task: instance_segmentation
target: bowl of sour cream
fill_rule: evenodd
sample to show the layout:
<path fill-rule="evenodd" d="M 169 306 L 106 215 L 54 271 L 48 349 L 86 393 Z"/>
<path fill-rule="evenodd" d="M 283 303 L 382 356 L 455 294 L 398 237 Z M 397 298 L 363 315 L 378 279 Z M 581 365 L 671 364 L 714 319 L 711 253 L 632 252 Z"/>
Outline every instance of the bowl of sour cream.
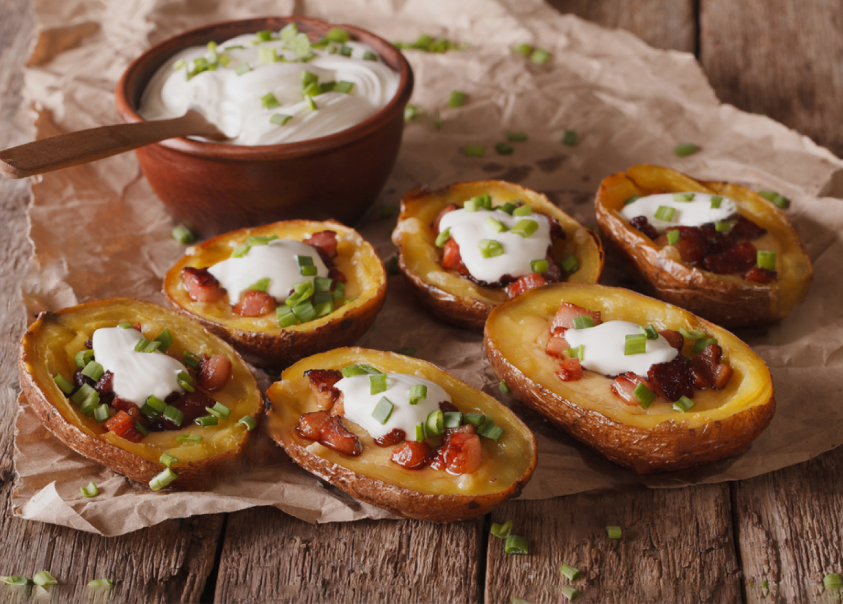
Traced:
<path fill-rule="evenodd" d="M 120 116 L 128 123 L 177 117 L 192 109 L 202 114 L 230 137 L 222 143 L 195 138 L 173 138 L 135 150 L 145 177 L 174 218 L 203 236 L 284 219 L 301 218 L 320 220 L 331 218 L 350 224 L 360 217 L 381 190 L 397 157 L 404 125 L 403 112 L 413 90 L 413 73 L 405 58 L 388 41 L 359 28 L 299 17 L 270 17 L 209 25 L 172 37 L 150 48 L 130 65 L 116 87 L 116 102 Z"/>

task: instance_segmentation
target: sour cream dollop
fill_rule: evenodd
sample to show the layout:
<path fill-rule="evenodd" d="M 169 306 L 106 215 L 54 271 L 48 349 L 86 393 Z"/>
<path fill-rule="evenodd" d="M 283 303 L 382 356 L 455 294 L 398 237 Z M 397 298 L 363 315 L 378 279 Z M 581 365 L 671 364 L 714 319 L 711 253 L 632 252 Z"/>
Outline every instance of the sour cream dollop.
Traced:
<path fill-rule="evenodd" d="M 549 220 L 545 215 L 534 213 L 528 216 L 513 216 L 501 210 L 493 210 L 479 209 L 475 211 L 458 209 L 445 214 L 440 221 L 440 232 L 450 228 L 450 236 L 459 246 L 462 260 L 471 275 L 477 279 L 489 283 L 499 282 L 505 274 L 517 278 L 533 273 L 531 261 L 546 259 L 548 247 L 551 243 Z M 483 257 L 479 243 L 485 239 L 500 242 L 504 252 L 497 256 Z M 537 223 L 537 228 L 530 236 L 524 237 L 509 230 L 522 220 L 530 220 Z M 491 217 L 506 226 L 506 231 L 497 232 L 486 220 Z"/>
<path fill-rule="evenodd" d="M 404 431 L 406 440 L 416 440 L 416 425 L 425 422 L 429 414 L 439 410 L 439 403 L 443 401 L 451 402 L 451 396 L 438 384 L 414 375 L 386 373 L 387 390 L 374 395 L 370 394 L 370 375 L 358 375 L 341 379 L 335 386 L 343 395 L 344 416 L 362 427 L 374 438 L 381 438 L 396 428 Z M 385 398 L 394 406 L 387 421 L 384 425 L 372 415 L 381 398 Z M 419 384 L 427 387 L 427 396 L 413 405 L 409 404 L 410 388 Z"/>
<path fill-rule="evenodd" d="M 583 357 L 581 364 L 583 368 L 608 376 L 619 375 L 630 371 L 645 378 L 649 369 L 653 365 L 672 361 L 678 353 L 661 334 L 656 340 L 646 340 L 646 352 L 638 354 L 625 355 L 625 336 L 642 334 L 640 325 L 626 321 L 614 320 L 587 329 L 568 329 L 565 333 L 565 339 L 573 347 L 583 346 Z"/>
<path fill-rule="evenodd" d="M 255 35 L 242 35 L 217 45 L 216 57 L 226 56 L 225 65 L 218 63 L 215 69 L 200 72 L 187 79 L 187 70 L 195 70 L 195 60 L 213 60 L 215 56 L 207 47 L 191 47 L 179 52 L 152 77 L 141 99 L 140 114 L 148 121 L 182 116 L 188 109 L 195 109 L 227 134 L 234 145 L 267 145 L 307 140 L 335 133 L 362 122 L 388 103 L 396 94 L 400 79 L 398 73 L 384 63 L 370 46 L 357 42 L 331 43 L 322 48 L 310 48 L 314 58 L 304 61 L 281 39 L 258 42 Z M 312 109 L 303 93 L 302 79 L 304 71 L 318 76 L 318 84 L 346 82 L 353 85 L 349 92 L 328 91 L 312 97 L 317 109 Z M 270 121 L 274 115 L 291 116 L 283 125 Z M 278 103 L 261 101 L 271 93 Z M 268 63 L 274 49 L 277 60 Z"/>
<path fill-rule="evenodd" d="M 112 387 L 115 394 L 120 398 L 132 402 L 138 406 L 142 406 L 151 394 L 163 401 L 173 392 L 183 393 L 184 389 L 178 384 L 177 377 L 182 370 L 187 374 L 187 369 L 183 364 L 169 356 L 158 351 L 148 353 L 135 351 L 134 347 L 144 336 L 133 328 L 125 329 L 117 327 L 97 329 L 93 334 L 92 343 L 96 361 L 106 370 L 113 374 Z"/>
<path fill-rule="evenodd" d="M 309 256 L 317 270 L 317 277 L 327 277 L 329 272 L 316 249 L 312 246 L 299 241 L 276 239 L 265 245 L 253 245 L 244 256 L 224 260 L 208 268 L 208 272 L 214 276 L 227 291 L 229 295 L 229 301 L 233 305 L 239 302 L 244 292 L 260 280 L 269 278 L 267 293 L 279 302 L 286 300 L 297 283 L 313 279 L 313 276 L 302 276 L 297 256 Z"/>
<path fill-rule="evenodd" d="M 644 216 L 657 231 L 662 232 L 673 226 L 697 227 L 707 223 L 712 223 L 726 220 L 737 213 L 737 205 L 733 200 L 723 196 L 717 196 L 707 193 L 690 192 L 673 194 L 659 194 L 642 197 L 627 205 L 620 212 L 623 217 L 629 220 L 638 216 Z M 663 220 L 655 217 L 657 210 L 662 206 L 674 209 L 673 215 L 669 221 Z M 712 197 L 720 197 L 719 208 L 712 207 Z M 692 197 L 690 201 L 677 200 L 676 196 Z"/>

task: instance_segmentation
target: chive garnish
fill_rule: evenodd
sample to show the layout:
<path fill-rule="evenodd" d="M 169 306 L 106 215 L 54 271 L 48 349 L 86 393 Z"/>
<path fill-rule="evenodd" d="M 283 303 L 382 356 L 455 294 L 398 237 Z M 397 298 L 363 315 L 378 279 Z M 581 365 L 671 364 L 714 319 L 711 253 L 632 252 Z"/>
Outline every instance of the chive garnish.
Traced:
<path fill-rule="evenodd" d="M 112 587 L 113 583 L 110 579 L 106 578 L 101 578 L 103 579 L 98 579 L 92 580 L 88 582 L 87 586 L 92 587 Z"/>
<path fill-rule="evenodd" d="M 481 256 L 484 258 L 489 258 L 499 256 L 504 253 L 503 247 L 501 243 L 497 241 L 488 239 L 482 239 L 478 242 L 478 246 L 481 252 Z"/>
<path fill-rule="evenodd" d="M 365 51 L 362 58 L 367 61 L 376 61 L 378 60 L 377 55 L 372 52 L 368 50 L 366 51 Z"/>
<path fill-rule="evenodd" d="M 836 573 L 830 573 L 824 576 L 823 581 L 823 585 L 827 588 L 833 588 L 838 589 L 843 587 L 843 577 L 841 574 L 834 572 Z"/>
<path fill-rule="evenodd" d="M 776 252 L 773 251 L 757 250 L 757 267 L 774 271 L 776 270 Z"/>
<path fill-rule="evenodd" d="M 165 419 L 177 426 L 181 426 L 184 418 L 184 413 L 179 409 L 168 404 L 162 414 Z"/>
<path fill-rule="evenodd" d="M 566 130 L 563 137 L 562 142 L 564 145 L 574 147 L 577 143 L 577 133 L 573 130 Z"/>
<path fill-rule="evenodd" d="M 150 490 L 157 491 L 167 486 L 177 479 L 178 475 L 168 467 L 156 476 L 149 482 Z"/>
<path fill-rule="evenodd" d="M 458 428 L 462 424 L 462 420 L 463 416 L 462 412 L 443 412 L 444 424 L 444 428 L 449 429 Z"/>
<path fill-rule="evenodd" d="M 481 426 L 485 421 L 485 415 L 477 413 L 466 413 L 464 417 L 466 423 L 471 424 L 475 426 Z"/>
<path fill-rule="evenodd" d="M 507 395 L 511 393 L 511 390 L 504 380 L 500 380 L 498 386 L 499 390 L 502 394 Z"/>
<path fill-rule="evenodd" d="M 713 209 L 719 209 L 721 205 L 722 200 L 722 196 L 715 196 L 717 195 L 710 197 L 710 208 Z"/>
<path fill-rule="evenodd" d="M 448 106 L 456 108 L 461 106 L 465 103 L 467 96 L 466 94 L 457 90 L 451 92 L 448 102 Z"/>
<path fill-rule="evenodd" d="M 350 93 L 354 86 L 354 82 L 340 81 L 334 85 L 333 90 L 334 92 L 338 92 L 348 94 Z"/>
<path fill-rule="evenodd" d="M 509 520 L 503 524 L 492 523 L 490 532 L 492 536 L 501 539 L 506 539 L 510 535 L 513 525 L 513 520 Z"/>
<path fill-rule="evenodd" d="M 319 87 L 320 93 L 324 93 L 331 92 L 334 90 L 336 83 L 335 81 L 330 81 L 324 82 L 319 83 Z"/>
<path fill-rule="evenodd" d="M 256 33 L 256 42 L 264 42 L 272 40 L 272 34 L 271 30 L 261 30 Z"/>
<path fill-rule="evenodd" d="M 675 154 L 680 157 L 688 156 L 695 153 L 701 149 L 694 143 L 684 143 L 676 146 L 674 150 Z"/>
<path fill-rule="evenodd" d="M 568 356 L 570 358 L 578 358 L 582 363 L 584 356 L 584 346 L 585 345 L 581 344 L 574 348 L 569 348 L 564 351 Z"/>
<path fill-rule="evenodd" d="M 50 585 L 58 585 L 58 581 L 47 571 L 40 571 L 33 576 L 32 581 L 35 585 L 43 586 Z"/>
<path fill-rule="evenodd" d="M 550 59 L 551 55 L 548 51 L 538 48 L 536 48 L 532 53 L 530 57 L 530 61 L 535 64 L 540 65 L 547 63 Z"/>
<path fill-rule="evenodd" d="M 316 313 L 317 318 L 325 316 L 335 311 L 335 302 L 332 297 L 327 300 L 322 302 L 314 303 L 314 309 Z"/>
<path fill-rule="evenodd" d="M 251 68 L 248 63 L 241 63 L 236 69 L 235 67 L 235 72 L 237 76 L 241 76 L 251 71 Z"/>
<path fill-rule="evenodd" d="M 258 59 L 260 64 L 268 64 L 276 62 L 278 59 L 276 49 L 271 47 L 260 47 L 258 50 Z"/>
<path fill-rule="evenodd" d="M 693 349 L 693 353 L 701 353 L 707 347 L 712 344 L 717 344 L 717 340 L 714 338 L 702 338 L 695 341 Z"/>
<path fill-rule="evenodd" d="M 523 142 L 528 140 L 528 137 L 526 133 L 522 131 L 515 132 L 507 131 L 506 134 L 506 138 L 511 142 Z"/>
<path fill-rule="evenodd" d="M 437 410 L 428 415 L 425 422 L 425 430 L 427 435 L 434 437 L 444 434 L 445 427 L 444 424 L 444 415 L 441 410 Z"/>
<path fill-rule="evenodd" d="M 168 453 L 162 453 L 159 459 L 159 462 L 167 467 L 171 467 L 173 464 L 178 462 L 178 458 Z"/>
<path fill-rule="evenodd" d="M 575 567 L 566 564 L 562 564 L 560 568 L 560 572 L 571 581 L 575 580 L 581 576 L 581 571 Z"/>
<path fill-rule="evenodd" d="M 409 393 L 409 405 L 416 405 L 419 401 L 424 400 L 427 396 L 427 386 L 422 384 L 415 384 L 410 388 Z"/>
<path fill-rule="evenodd" d="M 272 109 L 280 107 L 280 103 L 272 92 L 269 92 L 260 98 L 262 104 L 265 109 Z"/>
<path fill-rule="evenodd" d="M 411 121 L 418 117 L 421 113 L 419 109 L 416 105 L 409 104 L 405 106 L 404 113 L 404 121 Z"/>
<path fill-rule="evenodd" d="M 370 373 L 370 394 L 374 395 L 387 391 L 387 378 L 386 374 L 377 374 L 371 375 Z"/>
<path fill-rule="evenodd" d="M 143 415 L 153 420 L 158 418 L 158 416 L 166 410 L 167 404 L 153 395 L 150 395 L 146 400 L 140 411 Z"/>
<path fill-rule="evenodd" d="M 424 441 L 426 436 L 425 432 L 425 428 L 424 423 L 420 423 L 415 426 L 415 431 L 416 441 Z"/>
<path fill-rule="evenodd" d="M 270 122 L 276 125 L 281 126 L 285 125 L 288 121 L 292 119 L 292 116 L 284 114 L 277 113 L 270 116 Z"/>
<path fill-rule="evenodd" d="M 535 220 L 529 219 L 524 219 L 519 221 L 511 228 L 511 232 L 525 238 L 530 237 L 538 228 L 538 224 Z"/>
<path fill-rule="evenodd" d="M 639 326 L 644 334 L 648 340 L 657 340 L 659 336 L 658 332 L 652 324 L 649 324 L 647 327 Z"/>
<path fill-rule="evenodd" d="M 493 440 L 498 441 L 504 433 L 504 429 L 496 425 L 494 421 L 490 419 L 486 419 L 477 431 L 479 435 Z"/>
<path fill-rule="evenodd" d="M 706 336 L 705 332 L 700 330 L 687 330 L 683 328 L 680 328 L 679 331 L 682 336 L 686 339 L 693 341 L 697 340 Z"/>
<path fill-rule="evenodd" d="M 521 217 L 528 216 L 532 215 L 532 206 L 528 205 L 529 204 L 525 204 L 517 207 L 513 210 L 512 215 Z"/>
<path fill-rule="evenodd" d="M 675 213 L 675 209 L 671 207 L 667 206 L 659 206 L 657 210 L 654 214 L 654 218 L 668 222 L 672 219 Z"/>
<path fill-rule="evenodd" d="M 133 329 L 133 325 L 130 323 L 121 323 L 117 325 L 118 328 L 125 329 Z"/>
<path fill-rule="evenodd" d="M 257 423 L 255 419 L 249 415 L 245 415 L 238 421 L 238 425 L 242 425 L 246 427 L 247 431 L 253 431 L 257 427 Z"/>
<path fill-rule="evenodd" d="M 633 391 L 633 395 L 637 398 L 641 407 L 647 409 L 655 398 L 655 395 L 648 387 L 641 383 L 639 383 Z"/>
<path fill-rule="evenodd" d="M 716 232 L 727 233 L 731 231 L 732 226 L 729 222 L 725 221 L 717 221 L 715 224 L 715 228 Z"/>
<path fill-rule="evenodd" d="M 171 233 L 173 238 L 178 242 L 182 244 L 190 244 L 196 240 L 196 236 L 188 229 L 182 225 L 178 225 L 173 228 Z"/>
<path fill-rule="evenodd" d="M 583 316 L 579 316 L 574 318 L 573 323 L 574 329 L 583 329 L 590 328 L 594 327 L 594 322 L 590 316 L 585 315 Z"/>
<path fill-rule="evenodd" d="M 94 356 L 94 350 L 82 350 L 74 355 L 74 362 L 78 370 L 79 369 L 83 369 Z"/>
<path fill-rule="evenodd" d="M 445 243 L 447 242 L 450 237 L 450 226 L 443 231 L 438 234 L 435 241 L 435 245 L 440 248 L 444 247 Z"/>
<path fill-rule="evenodd" d="M 383 425 L 386 424 L 394 409 L 394 405 L 385 397 L 381 397 L 381 398 L 375 407 L 372 413 L 373 418 Z"/>
<path fill-rule="evenodd" d="M 289 327 L 297 324 L 298 320 L 293 312 L 291 307 L 284 305 L 276 307 L 276 317 L 280 327 Z"/>
<path fill-rule="evenodd" d="M 342 28 L 331 28 L 325 36 L 326 39 L 332 42 L 339 43 L 344 43 L 350 40 L 351 37 L 349 32 Z"/>
<path fill-rule="evenodd" d="M 496 208 L 496 209 L 511 215 L 517 206 L 511 202 L 507 202 L 500 206 Z"/>
<path fill-rule="evenodd" d="M 533 50 L 532 46 L 526 43 L 521 43 L 519 44 L 514 44 L 512 47 L 513 51 L 525 57 L 531 54 Z"/>
<path fill-rule="evenodd" d="M 74 385 L 63 377 L 61 374 L 57 373 L 54 377 L 55 382 L 62 392 L 66 395 L 70 395 L 74 389 Z"/>
<path fill-rule="evenodd" d="M 547 260 L 541 259 L 543 260 L 535 260 L 531 261 L 531 268 L 532 272 L 537 273 L 543 273 L 547 271 L 549 267 L 549 264 Z"/>
<path fill-rule="evenodd" d="M 193 445 L 197 444 L 203 440 L 202 435 L 196 434 L 182 434 L 176 437 L 177 443 L 183 445 Z"/>
<path fill-rule="evenodd" d="M 759 195 L 771 202 L 777 207 L 781 209 L 786 209 L 790 206 L 790 201 L 779 193 L 772 191 L 760 191 Z"/>
<path fill-rule="evenodd" d="M 624 354 L 627 355 L 642 354 L 646 352 L 646 343 L 647 339 L 645 334 L 632 334 L 625 336 L 625 347 Z"/>
<path fill-rule="evenodd" d="M 359 375 L 364 375 L 368 373 L 359 365 L 350 365 L 342 368 L 341 372 L 344 377 L 347 378 L 353 377 Z"/>
<path fill-rule="evenodd" d="M 212 415 L 194 418 L 194 423 L 201 427 L 206 427 L 218 424 L 219 418 Z"/>
<path fill-rule="evenodd" d="M 309 300 L 304 300 L 306 301 L 300 302 L 292 307 L 292 311 L 300 322 L 305 323 L 317 318 L 317 313 L 313 305 Z"/>
<path fill-rule="evenodd" d="M 566 597 L 569 601 L 573 601 L 579 594 L 578 590 L 572 586 L 568 585 L 560 586 L 560 591 L 562 595 Z"/>
<path fill-rule="evenodd" d="M 194 369 L 197 369 L 200 359 L 199 355 L 190 351 L 184 351 L 183 356 L 183 360 L 184 364 Z"/>
<path fill-rule="evenodd" d="M 505 142 L 500 142 L 495 145 L 496 152 L 500 155 L 510 155 L 514 152 L 514 148 L 509 144 Z"/>
<path fill-rule="evenodd" d="M 466 145 L 463 149 L 464 155 L 470 157 L 483 157 L 485 154 L 485 145 Z"/>
<path fill-rule="evenodd" d="M 92 498 L 98 496 L 100 492 L 96 484 L 92 480 L 85 486 L 80 487 L 80 490 L 83 496 L 87 498 Z"/>
<path fill-rule="evenodd" d="M 396 353 L 401 354 L 407 356 L 414 356 L 416 352 L 416 348 L 412 347 L 401 347 L 393 351 Z"/>
<path fill-rule="evenodd" d="M 683 395 L 678 401 L 674 402 L 672 406 L 674 410 L 684 412 L 690 411 L 689 410 L 696 405 L 693 400 Z"/>
<path fill-rule="evenodd" d="M 690 202 L 694 199 L 695 195 L 694 193 L 674 193 L 673 196 L 674 201 L 681 202 Z"/>
<path fill-rule="evenodd" d="M 139 339 L 134 347 L 135 351 L 143 353 L 153 353 L 160 347 L 161 343 L 157 340 L 149 341 L 142 337 L 143 338 Z"/>
<path fill-rule="evenodd" d="M 579 263 L 575 256 L 571 254 L 564 259 L 561 263 L 561 266 L 566 273 L 570 274 L 576 271 L 579 267 Z"/>
<path fill-rule="evenodd" d="M 216 401 L 213 407 L 206 407 L 205 410 L 211 415 L 216 417 L 220 419 L 226 419 L 230 416 L 231 410 L 226 406 Z"/>
<path fill-rule="evenodd" d="M 632 195 L 624 200 L 624 206 L 629 205 L 641 198 L 641 196 L 637 195 Z"/>
<path fill-rule="evenodd" d="M 93 417 L 97 423 L 102 423 L 106 421 L 110 418 L 110 413 L 108 405 L 104 404 L 99 404 L 94 408 Z"/>
<path fill-rule="evenodd" d="M 90 407 L 93 413 L 93 406 L 99 403 L 99 393 L 93 388 L 89 384 L 85 383 L 70 397 L 73 402 L 80 406 L 80 409 Z"/>
<path fill-rule="evenodd" d="M 681 236 L 681 232 L 677 229 L 673 229 L 666 232 L 666 238 L 669 245 L 674 245 L 680 240 Z"/>
<path fill-rule="evenodd" d="M 503 232 L 507 230 L 506 226 L 499 220 L 491 216 L 487 216 L 485 221 L 486 225 L 491 228 L 493 232 L 498 233 Z"/>
<path fill-rule="evenodd" d="M 525 555 L 529 554 L 529 546 L 526 538 L 519 536 L 510 534 L 506 539 L 504 548 L 506 554 Z"/>
<path fill-rule="evenodd" d="M 318 106 L 312 96 L 306 96 L 305 99 L 307 105 L 309 109 L 309 110 L 314 111 L 318 109 Z"/>
<path fill-rule="evenodd" d="M 344 45 L 342 45 L 339 50 L 339 54 L 346 57 L 350 57 L 352 53 L 352 51 L 351 47 Z"/>
<path fill-rule="evenodd" d="M 610 539 L 620 539 L 622 535 L 622 530 L 620 526 L 608 525 L 610 526 L 606 526 L 607 537 Z"/>

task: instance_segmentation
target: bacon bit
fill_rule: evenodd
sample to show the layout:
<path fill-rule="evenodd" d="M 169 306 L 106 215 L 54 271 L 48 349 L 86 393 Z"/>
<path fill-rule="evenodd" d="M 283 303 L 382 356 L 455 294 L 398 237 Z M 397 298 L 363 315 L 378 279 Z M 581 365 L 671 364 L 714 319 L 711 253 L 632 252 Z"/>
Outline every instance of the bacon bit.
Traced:
<path fill-rule="evenodd" d="M 645 216 L 638 216 L 630 219 L 630 224 L 640 232 L 654 241 L 659 238 L 659 233 L 649 222 Z"/>
<path fill-rule="evenodd" d="M 711 380 L 713 389 L 720 390 L 727 386 L 733 374 L 733 369 L 729 366 L 723 363 L 719 363 L 714 369 L 713 379 Z"/>
<path fill-rule="evenodd" d="M 459 271 L 458 272 L 463 275 L 468 275 L 469 273 L 461 258 L 459 246 L 453 238 L 451 238 L 445 243 L 442 262 L 443 268 Z"/>
<path fill-rule="evenodd" d="M 679 253 L 683 262 L 694 264 L 702 260 L 705 256 L 705 251 L 704 242 L 699 232 L 700 229 L 692 227 L 679 227 L 667 229 L 666 233 L 672 231 L 679 231 L 681 237 L 673 246 Z M 666 234 L 658 238 L 656 243 L 660 245 L 667 245 L 667 239 Z"/>
<path fill-rule="evenodd" d="M 560 358 L 564 358 L 564 352 L 571 347 L 565 338 L 560 336 L 551 336 L 547 343 L 546 352 L 549 356 Z"/>
<path fill-rule="evenodd" d="M 684 338 L 680 332 L 672 330 L 663 330 L 658 332 L 659 334 L 667 340 L 670 346 L 681 352 L 685 342 Z"/>
<path fill-rule="evenodd" d="M 443 413 L 448 412 L 458 412 L 459 410 L 455 405 L 448 401 L 439 401 L 439 408 Z"/>
<path fill-rule="evenodd" d="M 734 241 L 748 241 L 756 239 L 768 232 L 751 220 L 740 214 L 738 219 L 728 234 Z"/>
<path fill-rule="evenodd" d="M 142 333 L 142 325 L 139 323 L 135 323 L 134 325 L 133 323 L 133 328 L 137 331 Z"/>
<path fill-rule="evenodd" d="M 702 390 L 702 389 L 706 389 L 711 387 L 709 380 L 696 368 L 692 365 L 690 368 L 690 373 L 694 388 Z"/>
<path fill-rule="evenodd" d="M 326 263 L 336 257 L 338 244 L 336 232 L 329 230 L 325 230 L 313 234 L 302 242 L 316 248 L 321 257 Z"/>
<path fill-rule="evenodd" d="M 406 469 L 415 470 L 424 468 L 427 464 L 429 458 L 432 451 L 430 445 L 423 441 L 407 441 L 392 451 L 391 461 Z"/>
<path fill-rule="evenodd" d="M 447 433 L 444 444 L 439 449 L 437 453 L 434 466 L 438 469 L 444 467 L 448 473 L 459 475 L 470 473 L 476 470 L 483 462 L 480 437 L 471 430 L 462 431 L 458 429 Z"/>
<path fill-rule="evenodd" d="M 563 335 L 566 331 L 574 326 L 574 319 L 580 316 L 590 316 L 595 326 L 601 324 L 601 315 L 600 311 L 592 311 L 568 302 L 562 302 L 553 319 L 550 330 L 552 335 Z"/>
<path fill-rule="evenodd" d="M 302 414 L 296 427 L 296 431 L 304 438 L 315 441 L 320 439 L 321 431 L 323 427 L 331 417 L 328 411 L 322 410 L 314 412 Z"/>
<path fill-rule="evenodd" d="M 307 371 L 303 374 L 308 378 L 312 392 L 320 409 L 329 409 L 336 403 L 341 393 L 334 386 L 343 378 L 342 374 L 339 370 L 331 369 L 312 369 Z"/>
<path fill-rule="evenodd" d="M 178 426 L 162 417 L 157 418 L 150 427 L 150 430 L 157 431 L 165 431 L 181 429 L 193 422 L 196 418 L 207 415 L 206 407 L 213 407 L 216 403 L 216 401 L 199 390 L 192 393 L 186 392 L 180 395 L 174 402 L 167 403 L 183 412 L 184 416 L 180 426 Z"/>
<path fill-rule="evenodd" d="M 539 287 L 547 283 L 540 273 L 532 273 L 520 278 L 506 287 L 506 291 L 510 299 L 514 298 L 531 289 Z"/>
<path fill-rule="evenodd" d="M 328 273 L 328 277 L 338 282 L 344 283 L 348 282 L 346 276 L 339 269 L 335 267 L 331 267 Z"/>
<path fill-rule="evenodd" d="M 628 372 L 617 377 L 611 385 L 612 392 L 621 398 L 628 405 L 637 407 L 641 404 L 638 399 L 633 393 L 638 384 L 643 384 L 654 393 L 657 392 L 655 388 L 650 382 L 631 372 Z"/>
<path fill-rule="evenodd" d="M 680 354 L 671 361 L 667 363 L 653 364 L 648 371 L 648 379 L 655 387 L 654 392 L 672 402 L 676 402 L 682 395 L 692 398 L 694 389 L 693 382 L 687 359 Z"/>
<path fill-rule="evenodd" d="M 382 447 L 391 446 L 405 440 L 406 436 L 405 432 L 403 430 L 396 428 L 382 437 L 373 439 L 376 444 Z"/>
<path fill-rule="evenodd" d="M 556 374 L 559 379 L 563 381 L 576 381 L 582 378 L 582 369 L 579 358 L 574 358 L 561 360 Z"/>
<path fill-rule="evenodd" d="M 221 299 L 224 295 L 224 291 L 215 277 L 211 275 L 207 268 L 202 268 L 186 267 L 182 269 L 181 276 L 184 286 L 190 298 L 195 301 L 202 302 L 215 302 Z M 140 331 L 139 325 L 134 327 Z"/>
<path fill-rule="evenodd" d="M 95 390 L 102 395 L 112 393 L 113 391 L 113 386 L 112 382 L 113 378 L 113 373 L 110 371 L 105 371 L 100 378 L 100 379 L 94 386 Z"/>
<path fill-rule="evenodd" d="M 566 274 L 556 260 L 553 254 L 552 246 L 548 246 L 548 250 L 545 258 L 548 262 L 548 269 L 544 272 L 540 274 L 546 282 L 551 283 L 561 282 L 565 280 Z"/>
<path fill-rule="evenodd" d="M 331 415 L 338 416 L 344 416 L 344 400 L 341 392 L 340 394 L 331 408 Z"/>
<path fill-rule="evenodd" d="M 82 369 L 78 369 L 74 372 L 73 381 L 74 385 L 77 389 L 80 388 L 85 384 L 94 385 L 93 381 L 82 373 Z"/>
<path fill-rule="evenodd" d="M 732 368 L 725 364 L 721 363 L 722 351 L 721 347 L 717 344 L 709 344 L 704 350 L 691 361 L 691 366 L 704 377 L 711 387 L 718 390 L 724 388 L 730 380 L 733 373 Z"/>
<path fill-rule="evenodd" d="M 716 274 L 721 274 L 742 273 L 755 266 L 757 258 L 757 250 L 752 243 L 746 242 L 737 245 L 724 252 L 706 257 L 703 261 L 704 268 Z"/>
<path fill-rule="evenodd" d="M 458 206 L 452 203 L 453 204 L 449 204 L 439 212 L 431 225 L 432 230 L 434 235 L 438 235 L 440 231 L 439 227 L 441 220 L 446 214 L 450 212 L 458 209 Z"/>
<path fill-rule="evenodd" d="M 228 382 L 231 376 L 232 368 L 232 361 L 224 354 L 218 354 L 214 355 L 210 358 L 203 354 L 198 364 L 196 374 L 198 387 L 208 391 L 216 391 L 222 389 Z"/>
<path fill-rule="evenodd" d="M 131 442 L 136 443 L 140 442 L 145 437 L 135 428 L 135 421 L 123 410 L 117 412 L 114 416 L 105 421 L 103 425 L 104 429 L 113 433 Z"/>
<path fill-rule="evenodd" d="M 754 282 L 765 284 L 774 281 L 777 277 L 777 272 L 775 271 L 756 266 L 751 268 L 743 275 L 743 279 Z"/>
<path fill-rule="evenodd" d="M 325 422 L 321 429 L 319 441 L 322 445 L 349 456 L 358 456 L 362 454 L 362 445 L 357 435 L 347 429 L 340 418 L 336 416 L 331 416 L 327 422 Z"/>
<path fill-rule="evenodd" d="M 86 341 L 84 345 L 86 349 L 90 349 L 89 350 L 93 348 L 92 339 L 90 339 Z"/>
<path fill-rule="evenodd" d="M 258 317 L 273 312 L 276 308 L 276 302 L 274 298 L 267 293 L 253 290 L 248 290 L 243 294 L 241 300 L 231 308 L 234 313 L 244 317 Z"/>

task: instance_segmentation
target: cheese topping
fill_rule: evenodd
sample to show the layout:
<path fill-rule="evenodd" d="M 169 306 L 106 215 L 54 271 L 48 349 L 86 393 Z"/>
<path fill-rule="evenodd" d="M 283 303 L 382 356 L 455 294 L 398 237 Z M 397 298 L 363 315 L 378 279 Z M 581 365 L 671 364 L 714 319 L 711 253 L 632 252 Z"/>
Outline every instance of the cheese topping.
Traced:
<path fill-rule="evenodd" d="M 630 335 L 639 335 L 643 332 L 638 324 L 614 319 L 591 328 L 581 329 L 568 329 L 565 333 L 565 340 L 574 348 L 583 345 L 583 357 L 581 364 L 583 368 L 608 376 L 616 376 L 630 371 L 645 378 L 649 369 L 653 365 L 672 361 L 679 353 L 660 334 L 656 340 L 646 340 L 646 353 L 625 355 L 625 336 Z"/>
<path fill-rule="evenodd" d="M 187 374 L 187 369 L 182 363 L 159 351 L 148 353 L 135 351 L 134 347 L 144 336 L 134 328 L 126 329 L 117 327 L 97 329 L 93 334 L 92 341 L 96 361 L 107 371 L 113 373 L 112 384 L 113 392 L 120 398 L 132 402 L 138 406 L 142 406 L 151 394 L 163 401 L 173 392 L 183 393 L 184 389 L 178 384 L 177 376 L 182 370 Z"/>
<path fill-rule="evenodd" d="M 620 213 L 625 219 L 630 220 L 638 216 L 644 216 L 657 231 L 662 232 L 672 226 L 680 226 L 697 227 L 707 223 L 713 223 L 726 220 L 737 213 L 737 204 L 732 200 L 723 196 L 717 196 L 706 193 L 670 193 L 651 195 L 642 197 L 629 204 L 624 206 Z M 669 221 L 661 219 L 654 216 L 660 207 L 672 208 L 674 212 Z M 719 208 L 712 207 L 712 197 L 720 197 Z M 690 201 L 677 200 L 675 197 L 691 197 Z"/>
<path fill-rule="evenodd" d="M 208 268 L 209 273 L 214 276 L 227 291 L 232 305 L 239 302 L 244 292 L 260 280 L 268 278 L 269 284 L 266 292 L 280 303 L 287 299 L 296 284 L 314 278 L 302 276 L 297 256 L 310 257 L 317 270 L 317 276 L 327 277 L 329 272 L 315 247 L 299 241 L 276 239 L 265 245 L 253 245 L 244 256 L 237 258 L 229 258 Z"/>
<path fill-rule="evenodd" d="M 443 401 L 451 402 L 451 396 L 438 384 L 414 375 L 386 373 L 387 390 L 374 395 L 370 394 L 370 375 L 359 375 L 343 378 L 334 387 L 343 393 L 344 416 L 362 427 L 374 438 L 381 438 L 396 428 L 404 431 L 406 440 L 416 440 L 416 425 L 425 422 L 429 414 L 440 410 L 439 403 Z M 373 411 L 382 398 L 386 398 L 394 407 L 386 423 L 382 423 L 373 416 Z M 409 405 L 409 395 L 411 387 L 419 384 L 427 387 L 427 396 L 413 405 Z"/>
<path fill-rule="evenodd" d="M 536 213 L 527 216 L 513 216 L 501 210 L 493 210 L 479 209 L 475 211 L 457 209 L 444 215 L 440 222 L 440 232 L 450 228 L 450 236 L 459 245 L 461 258 L 469 272 L 476 279 L 489 283 L 499 282 L 505 275 L 517 278 L 533 273 L 531 261 L 546 259 L 548 247 L 551 243 L 549 219 L 544 215 Z M 536 230 L 526 238 L 509 230 L 523 220 L 533 221 L 538 224 Z M 503 253 L 495 256 L 484 257 L 480 245 L 481 240 L 497 241 L 502 247 Z M 493 218 L 505 226 L 506 230 L 498 232 L 487 222 L 487 218 Z"/>

